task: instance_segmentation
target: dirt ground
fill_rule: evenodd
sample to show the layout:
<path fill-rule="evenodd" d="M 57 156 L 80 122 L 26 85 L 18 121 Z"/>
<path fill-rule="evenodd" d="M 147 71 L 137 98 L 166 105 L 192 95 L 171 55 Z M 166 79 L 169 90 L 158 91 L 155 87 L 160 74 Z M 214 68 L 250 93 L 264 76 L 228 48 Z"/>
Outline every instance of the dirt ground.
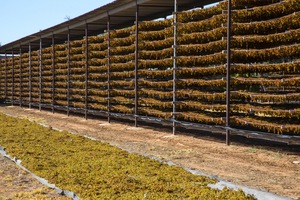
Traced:
<path fill-rule="evenodd" d="M 0 112 L 36 121 L 50 126 L 57 129 L 66 130 L 76 134 L 86 135 L 125 149 L 132 152 L 149 156 L 154 156 L 167 161 L 171 161 L 180 166 L 199 170 L 207 174 L 217 176 L 228 181 L 270 192 L 280 195 L 300 200 L 300 147 L 283 145 L 275 143 L 258 141 L 239 137 L 235 138 L 230 146 L 225 146 L 223 136 L 214 137 L 196 132 L 190 133 L 186 132 L 182 132 L 174 136 L 167 128 L 152 128 L 144 125 L 140 127 L 133 127 L 134 124 L 127 124 L 123 122 L 113 121 L 109 124 L 104 119 L 90 119 L 86 120 L 81 116 L 73 116 L 67 117 L 65 113 L 57 113 L 53 114 L 49 111 L 39 111 L 36 109 L 31 109 L 8 106 L 0 106 Z M 5 174 L 0 173 L 0 197 L 7 194 L 4 191 L 9 190 L 17 192 L 21 189 L 13 182 L 5 187 L 1 187 L 1 181 L 8 173 L 12 176 L 16 176 L 13 168 L 7 167 Z M 27 187 L 36 188 L 34 181 L 30 180 L 23 182 L 22 187 Z M 1 166 L 5 166 L 10 164 L 0 159 Z"/>
<path fill-rule="evenodd" d="M 67 198 L 57 194 L 54 190 L 45 187 L 35 179 L 31 175 L 15 165 L 16 164 L 6 158 L 5 158 L 0 155 L 0 200 L 19 199 L 40 199 L 38 200 L 47 199 L 60 199 L 62 200 Z"/>

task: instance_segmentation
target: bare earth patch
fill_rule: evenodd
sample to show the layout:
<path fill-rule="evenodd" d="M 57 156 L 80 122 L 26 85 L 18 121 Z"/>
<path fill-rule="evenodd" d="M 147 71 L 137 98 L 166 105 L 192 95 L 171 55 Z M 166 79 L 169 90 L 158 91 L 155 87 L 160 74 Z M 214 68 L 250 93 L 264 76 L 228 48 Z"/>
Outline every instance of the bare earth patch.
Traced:
<path fill-rule="evenodd" d="M 17 166 L 10 160 L 1 156 L 0 157 L 0 200 L 13 199 L 40 199 L 38 200 L 47 199 L 69 199 L 58 194 L 53 190 L 45 187 L 35 179 L 28 173 L 21 169 Z"/>
<path fill-rule="evenodd" d="M 57 113 L 53 114 L 48 111 L 39 111 L 35 109 L 30 110 L 26 108 L 14 107 L 9 106 L 7 107 L 0 107 L 0 112 L 7 114 L 24 118 L 42 123 L 61 130 L 66 130 L 76 134 L 86 135 L 139 154 L 150 156 L 155 156 L 161 159 L 173 162 L 181 166 L 199 170 L 207 174 L 214 175 L 226 180 L 239 184 L 248 186 L 267 191 L 283 196 L 300 199 L 300 164 L 296 161 L 300 161 L 300 156 L 299 151 L 288 151 L 277 148 L 247 145 L 235 142 L 228 146 L 216 139 L 212 140 L 205 137 L 181 134 L 174 136 L 168 131 L 163 129 L 153 129 L 142 127 L 135 128 L 127 125 L 115 122 L 109 124 L 105 121 L 97 119 L 89 119 L 86 121 L 83 117 L 73 116 L 68 117 L 64 114 Z M 0 172 L 0 193 L 3 197 L 12 198 L 6 191 L 11 190 L 15 192 L 19 192 L 23 191 L 13 183 L 9 186 L 2 187 L 1 181 L 8 175 L 17 176 L 11 168 L 7 167 L 6 175 Z M 27 182 L 23 182 L 22 187 L 36 188 L 33 179 Z M 1 166 L 7 165 L 3 159 L 0 159 Z"/>

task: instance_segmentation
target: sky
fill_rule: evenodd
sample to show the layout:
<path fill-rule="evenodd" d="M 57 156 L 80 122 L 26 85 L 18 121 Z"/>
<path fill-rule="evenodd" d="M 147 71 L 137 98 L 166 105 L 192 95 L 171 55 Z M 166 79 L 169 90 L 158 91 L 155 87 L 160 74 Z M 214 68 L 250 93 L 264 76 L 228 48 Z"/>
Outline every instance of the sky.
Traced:
<path fill-rule="evenodd" d="M 1 46 L 29 35 L 51 27 L 68 20 L 68 18 L 72 19 L 78 16 L 102 6 L 109 3 L 114 0 L 1 0 L 0 15 L 1 23 L 0 36 L 0 40 Z"/>

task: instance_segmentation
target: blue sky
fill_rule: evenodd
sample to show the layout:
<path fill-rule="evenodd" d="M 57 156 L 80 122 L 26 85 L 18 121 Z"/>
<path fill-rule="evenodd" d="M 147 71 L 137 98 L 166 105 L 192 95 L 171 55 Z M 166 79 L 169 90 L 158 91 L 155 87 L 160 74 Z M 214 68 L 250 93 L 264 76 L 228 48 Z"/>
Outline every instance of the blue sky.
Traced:
<path fill-rule="evenodd" d="M 0 37 L 0 41 L 1 45 L 3 45 L 14 41 L 31 34 L 58 24 L 63 22 L 67 20 L 67 17 L 74 18 L 92 10 L 108 3 L 112 2 L 114 0 L 5 0 L 7 1 L 2 0 L 0 10 L 1 26 Z"/>

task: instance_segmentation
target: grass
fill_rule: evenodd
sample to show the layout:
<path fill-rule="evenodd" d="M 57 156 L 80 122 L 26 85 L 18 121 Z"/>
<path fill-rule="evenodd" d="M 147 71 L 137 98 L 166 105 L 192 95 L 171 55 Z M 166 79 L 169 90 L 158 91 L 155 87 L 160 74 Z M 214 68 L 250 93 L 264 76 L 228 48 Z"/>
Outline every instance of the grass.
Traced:
<path fill-rule="evenodd" d="M 283 158 L 284 156 L 285 155 L 279 152 L 277 152 L 273 154 L 273 157 L 278 158 Z"/>
<path fill-rule="evenodd" d="M 252 146 L 254 147 L 251 147 L 248 151 L 251 153 L 257 153 L 258 150 L 256 146 Z"/>
<path fill-rule="evenodd" d="M 255 199 L 251 196 L 245 195 L 241 190 L 237 191 L 231 190 L 226 188 L 222 190 L 213 189 L 207 186 L 210 182 L 215 184 L 216 180 L 201 176 L 192 174 L 179 167 L 167 165 L 151 159 L 135 154 L 130 154 L 125 151 L 109 145 L 109 144 L 91 140 L 81 136 L 71 134 L 65 131 L 61 132 L 44 127 L 24 119 L 19 119 L 10 117 L 0 114 L 0 145 L 6 147 L 9 154 L 22 160 L 22 164 L 37 175 L 46 179 L 51 183 L 55 183 L 59 188 L 75 192 L 82 199 L 237 199 L 241 200 L 246 199 Z"/>

